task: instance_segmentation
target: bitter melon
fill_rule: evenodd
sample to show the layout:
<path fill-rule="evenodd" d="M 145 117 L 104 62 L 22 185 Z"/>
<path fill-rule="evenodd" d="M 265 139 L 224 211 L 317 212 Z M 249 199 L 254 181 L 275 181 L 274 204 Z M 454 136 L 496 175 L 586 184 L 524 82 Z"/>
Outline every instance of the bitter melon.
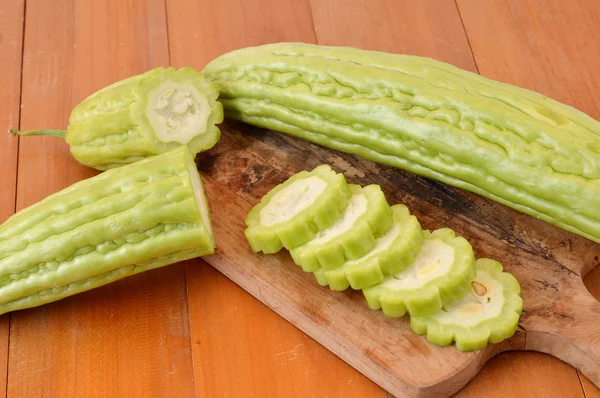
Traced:
<path fill-rule="evenodd" d="M 440 346 L 449 346 L 454 340 L 459 351 L 470 351 L 480 349 L 486 346 L 488 342 L 497 343 L 512 336 L 516 332 L 519 318 L 522 311 L 523 301 L 520 296 L 520 286 L 518 282 L 511 274 L 504 272 L 500 263 L 490 259 L 479 259 L 476 263 L 477 273 L 476 277 L 471 283 L 471 291 L 461 299 L 449 303 L 441 310 L 434 314 L 423 317 L 411 316 L 410 322 L 412 330 L 421 335 L 426 334 L 429 341 Z"/>
<path fill-rule="evenodd" d="M 262 197 L 260 203 L 253 207 L 246 217 L 246 226 L 245 235 L 251 247 L 254 252 L 275 253 L 284 248 L 291 250 L 304 244 L 314 238 L 318 232 L 332 225 L 339 217 L 348 204 L 351 194 L 350 189 L 343 174 L 338 174 L 327 165 L 320 165 L 310 172 L 303 171 L 294 175 Z"/>
<path fill-rule="evenodd" d="M 371 250 L 375 244 L 375 240 L 387 231 L 392 223 L 392 212 L 383 193 L 378 185 L 370 185 L 363 188 L 357 185 L 350 185 L 351 196 L 348 204 L 339 218 L 330 227 L 318 232 L 316 236 L 305 244 L 290 251 L 293 261 L 302 267 L 304 271 L 311 272 L 320 268 L 335 269 L 346 261 L 359 258 Z"/>
<path fill-rule="evenodd" d="M 362 290 L 369 306 L 373 309 L 382 309 L 385 315 L 396 317 L 404 316 L 408 312 L 412 316 L 421 316 L 433 313 L 442 308 L 443 304 L 461 298 L 468 292 L 471 282 L 475 276 L 475 262 L 473 250 L 468 241 L 461 237 L 457 237 L 453 231 L 447 228 L 443 228 L 433 231 L 423 231 L 424 239 L 420 250 L 412 264 L 403 270 L 387 277 L 378 285 Z"/>
<path fill-rule="evenodd" d="M 169 151 L 185 144 L 193 154 L 205 151 L 214 146 L 220 137 L 220 131 L 216 125 L 223 121 L 223 110 L 221 104 L 217 102 L 218 90 L 215 84 L 208 81 L 197 71 L 192 68 L 175 69 L 158 67 L 142 74 L 115 83 L 92 94 L 72 110 L 67 130 L 43 130 L 21 131 L 11 129 L 12 133 L 22 135 L 48 135 L 64 138 L 69 145 L 72 155 L 82 164 L 101 170 L 105 170 L 133 162 L 151 156 Z"/>
<path fill-rule="evenodd" d="M 360 258 L 347 261 L 338 268 L 329 270 L 321 267 L 313 272 L 317 280 L 322 286 L 329 286 L 332 290 L 339 291 L 344 290 L 351 286 L 355 290 L 365 289 L 374 286 L 383 281 L 384 277 L 401 271 L 411 264 L 420 250 L 424 235 L 419 222 L 415 216 L 411 215 L 407 207 L 401 204 L 392 205 L 392 214 L 393 224 L 386 234 L 377 239 L 373 249 Z"/>
<path fill-rule="evenodd" d="M 357 155 L 373 161 L 407 170 L 481 195 L 600 243 L 600 147 L 600 123 L 577 110 L 537 93 L 491 80 L 438 61 L 416 56 L 389 54 L 352 48 L 322 46 L 299 43 L 277 43 L 233 51 L 216 58 L 202 72 L 219 86 L 221 101 L 228 117 L 303 138 L 318 144 Z"/>
<path fill-rule="evenodd" d="M 305 171 L 296 174 L 269 192 L 250 212 L 247 219 L 251 225 L 262 225 L 247 238 L 254 250 L 279 251 L 283 246 L 279 235 L 283 227 L 287 229 L 284 235 L 293 237 L 294 243 L 304 239 L 308 242 L 291 250 L 293 259 L 307 271 L 313 272 L 319 284 L 337 292 L 351 287 L 362 291 L 370 307 L 392 317 L 402 317 L 408 312 L 411 316 L 411 326 L 415 332 L 426 335 L 431 342 L 440 345 L 448 345 L 455 341 L 460 350 L 479 349 L 489 342 L 496 343 L 515 334 L 522 306 L 519 284 L 513 276 L 502 272 L 501 264 L 489 259 L 475 260 L 473 249 L 466 239 L 459 237 L 450 228 L 442 228 L 434 231 L 422 230 L 419 222 L 405 205 L 397 204 L 391 207 L 391 215 L 386 209 L 390 208 L 379 187 L 372 185 L 362 188 L 357 185 L 349 185 L 350 200 L 340 188 L 345 181 L 327 165 L 321 165 L 310 173 Z M 357 251 L 366 251 L 360 236 L 373 236 L 376 229 L 383 230 L 385 216 L 391 220 L 384 233 L 375 240 L 371 250 L 354 259 L 347 259 L 340 265 L 330 266 L 345 256 L 341 253 L 355 241 Z M 327 201 L 337 219 L 328 227 L 316 232 L 317 226 L 309 228 L 310 233 L 305 233 L 305 226 L 315 224 L 311 220 L 322 214 Z M 337 181 L 330 190 L 331 195 L 318 198 L 327 189 L 324 180 Z M 321 183 L 316 183 L 315 177 L 322 178 Z"/>
<path fill-rule="evenodd" d="M 0 226 L 0 314 L 52 302 L 117 280 L 137 273 L 195 257 L 213 253 L 215 246 L 208 203 L 203 190 L 203 186 L 192 155 L 184 145 L 169 152 L 105 172 L 89 179 L 81 181 L 13 215 Z"/>

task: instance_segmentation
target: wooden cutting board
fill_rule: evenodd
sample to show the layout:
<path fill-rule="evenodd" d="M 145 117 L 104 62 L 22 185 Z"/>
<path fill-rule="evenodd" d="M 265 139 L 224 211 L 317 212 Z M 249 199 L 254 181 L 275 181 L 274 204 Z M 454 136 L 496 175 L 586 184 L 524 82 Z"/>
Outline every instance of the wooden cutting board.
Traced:
<path fill-rule="evenodd" d="M 271 132 L 234 122 L 226 122 L 222 127 L 223 137 L 216 147 L 197 158 L 209 198 L 217 244 L 217 254 L 204 258 L 214 267 L 293 324 L 395 396 L 439 397 L 452 395 L 475 376 L 488 359 L 501 352 L 509 350 L 536 350 L 554 355 L 579 369 L 600 387 L 600 305 L 584 286 L 581 277 L 600 263 L 600 245 L 476 195 L 396 169 L 380 165 L 275 132 Z M 381 185 L 390 204 L 405 203 L 426 229 L 449 227 L 472 244 L 477 258 L 487 257 L 499 260 L 521 283 L 524 308 L 518 332 L 509 340 L 473 353 L 461 353 L 453 347 L 439 348 L 410 330 L 408 318 L 394 319 L 368 308 L 360 291 L 334 292 L 317 284 L 312 274 L 303 273 L 285 250 L 275 255 L 253 254 L 243 235 L 245 215 L 266 192 L 300 170 L 310 170 L 323 162 L 330 165 L 337 171 L 344 173 L 350 183 Z"/>

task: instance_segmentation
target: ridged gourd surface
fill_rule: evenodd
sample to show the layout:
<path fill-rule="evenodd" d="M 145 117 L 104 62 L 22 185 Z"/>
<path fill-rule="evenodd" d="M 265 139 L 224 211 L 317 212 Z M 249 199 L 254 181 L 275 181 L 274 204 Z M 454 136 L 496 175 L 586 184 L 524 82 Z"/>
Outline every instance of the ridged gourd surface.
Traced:
<path fill-rule="evenodd" d="M 104 284 L 123 276 L 200 255 L 211 245 L 210 225 L 206 229 L 190 176 L 190 159 L 183 158 L 180 150 L 129 166 L 109 171 L 65 189 L 17 213 L 0 226 L 0 311 L 5 312 L 47 296 L 66 296 L 90 286 Z"/>
<path fill-rule="evenodd" d="M 202 72 L 219 85 L 227 116 L 259 126 L 292 134 L 319 144 L 361 156 L 371 160 L 401 168 L 472 191 L 591 239 L 600 242 L 600 123 L 575 109 L 531 91 L 494 81 L 435 60 L 415 56 L 388 54 L 364 50 L 287 43 L 268 45 L 234 51 L 212 61 Z"/>

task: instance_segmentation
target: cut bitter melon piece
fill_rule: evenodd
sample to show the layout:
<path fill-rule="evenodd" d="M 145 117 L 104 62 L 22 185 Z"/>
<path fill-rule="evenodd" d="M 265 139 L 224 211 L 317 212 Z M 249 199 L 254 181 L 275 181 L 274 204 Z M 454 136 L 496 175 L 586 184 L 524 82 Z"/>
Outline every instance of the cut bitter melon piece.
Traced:
<path fill-rule="evenodd" d="M 412 264 L 402 271 L 387 277 L 379 284 L 363 290 L 369 306 L 373 309 L 382 309 L 385 315 L 396 317 L 401 317 L 408 312 L 413 316 L 422 316 L 434 313 L 441 309 L 443 305 L 466 295 L 470 288 L 470 283 L 475 276 L 475 261 L 472 247 L 466 239 L 456 236 L 452 229 L 443 228 L 433 231 L 423 231 L 424 237 L 422 247 Z"/>
<path fill-rule="evenodd" d="M 422 245 L 424 235 L 419 222 L 415 216 L 411 215 L 407 207 L 401 204 L 391 206 L 393 223 L 386 234 L 376 240 L 373 249 L 360 258 L 347 261 L 340 267 L 332 270 L 320 268 L 313 272 L 317 280 L 322 286 L 329 286 L 332 290 L 341 291 L 351 287 L 356 290 L 364 289 L 380 283 L 386 275 L 394 274 L 403 270 L 413 262 Z"/>
<path fill-rule="evenodd" d="M 315 238 L 303 245 L 291 250 L 291 255 L 295 263 L 301 266 L 305 272 L 312 272 L 321 268 L 333 269 L 338 267 L 348 260 L 359 258 L 367 253 L 374 247 L 376 239 L 387 232 L 392 224 L 392 212 L 383 192 L 379 186 L 374 184 L 362 188 L 358 185 L 350 185 L 351 196 L 348 204 L 339 219 L 329 227 L 317 233 Z"/>
<path fill-rule="evenodd" d="M 254 252 L 275 253 L 284 248 L 291 250 L 302 245 L 314 238 L 322 230 L 329 227 L 340 217 L 342 212 L 348 204 L 351 192 L 343 174 L 338 174 L 327 165 L 320 165 L 310 172 L 303 171 L 294 175 L 287 180 L 270 191 L 261 200 L 247 215 L 245 235 L 251 247 Z"/>
<path fill-rule="evenodd" d="M 504 272 L 501 264 L 491 259 L 480 259 L 476 261 L 477 276 L 471 283 L 471 291 L 463 298 L 447 304 L 443 309 L 431 315 L 422 317 L 411 317 L 411 329 L 421 335 L 426 334 L 429 341 L 434 344 L 442 346 L 449 346 L 454 340 L 459 351 L 470 351 L 480 349 L 486 346 L 488 342 L 493 343 L 498 343 L 510 337 L 516 332 L 518 323 L 522 310 L 523 301 L 520 295 L 520 286 L 515 277 L 508 273 Z"/>
<path fill-rule="evenodd" d="M 213 147 L 220 138 L 220 131 L 217 125 L 223 121 L 223 107 L 217 100 L 219 90 L 215 84 L 205 79 L 200 72 L 190 67 L 180 69 L 159 67 L 141 74 L 119 81 L 92 94 L 72 110 L 67 130 L 46 130 L 18 131 L 12 128 L 11 133 L 22 135 L 51 135 L 65 139 L 73 156 L 82 164 L 101 170 L 107 170 L 172 150 L 185 144 L 194 156 Z"/>
<path fill-rule="evenodd" d="M 215 243 L 211 222 L 209 206 L 193 156 L 184 145 L 172 151 L 102 173 L 96 176 L 76 183 L 18 212 L 0 225 L 0 314 L 53 302 L 118 280 L 142 272 L 192 258 L 214 253 Z"/>

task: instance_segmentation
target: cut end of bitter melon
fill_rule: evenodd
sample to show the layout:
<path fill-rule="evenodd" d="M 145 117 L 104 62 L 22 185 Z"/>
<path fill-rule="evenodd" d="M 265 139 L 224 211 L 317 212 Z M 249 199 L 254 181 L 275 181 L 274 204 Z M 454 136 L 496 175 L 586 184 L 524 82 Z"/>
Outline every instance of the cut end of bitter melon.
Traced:
<path fill-rule="evenodd" d="M 516 331 L 522 308 L 523 302 L 520 296 L 520 286 L 517 280 L 511 274 L 504 272 L 500 263 L 489 259 L 479 259 L 476 263 L 477 275 L 471 283 L 471 288 L 468 294 L 462 298 L 447 304 L 443 309 L 431 315 L 422 317 L 411 317 L 411 328 L 418 334 L 427 334 L 428 341 L 441 346 L 448 346 L 454 341 L 459 351 L 470 351 L 480 349 L 486 346 L 488 342 L 493 343 L 498 343 L 512 336 Z"/>
<path fill-rule="evenodd" d="M 185 144 L 194 155 L 212 148 L 220 138 L 220 131 L 216 125 L 223 121 L 223 107 L 217 100 L 219 93 L 217 86 L 204 78 L 202 74 L 192 68 L 182 68 L 178 70 L 172 67 L 166 68 L 159 67 L 108 86 L 88 97 L 73 110 L 65 138 L 74 157 L 83 164 L 103 170 L 112 168 L 168 151 Z"/>
<path fill-rule="evenodd" d="M 475 276 L 474 255 L 471 245 L 463 237 L 457 237 L 453 231 L 447 228 L 443 228 L 432 232 L 424 231 L 424 239 L 420 250 L 412 264 L 403 270 L 385 278 L 379 285 L 363 290 L 366 299 L 370 307 L 374 309 L 382 309 L 387 316 L 400 317 L 408 312 L 413 316 L 422 316 L 434 313 L 441 309 L 444 304 L 462 297 L 468 292 L 470 287 L 469 283 Z"/>
<path fill-rule="evenodd" d="M 220 131 L 214 125 L 223 121 L 223 113 L 222 106 L 216 100 L 218 96 L 218 90 L 214 84 L 205 80 L 201 73 L 191 68 L 184 68 L 177 70 L 171 67 L 161 71 L 164 73 L 154 76 L 149 75 L 143 84 L 148 89 L 146 111 L 149 123 L 156 136 L 157 140 L 162 143 L 175 143 L 186 145 L 195 153 L 207 150 L 215 144 L 220 137 Z"/>
<path fill-rule="evenodd" d="M 190 154 L 188 164 L 188 168 L 193 190 L 204 227 L 206 231 L 210 245 L 207 249 L 208 252 L 213 253 L 215 248 L 215 243 L 208 201 L 205 194 L 204 187 L 192 156 Z"/>
<path fill-rule="evenodd" d="M 408 209 L 405 205 L 398 204 L 391 207 L 393 224 L 384 235 L 375 240 L 373 249 L 360 258 L 347 261 L 338 268 L 330 270 L 323 268 L 314 271 L 316 278 L 322 286 L 329 286 L 332 290 L 341 291 L 351 286 L 355 290 L 365 289 L 376 285 L 382 281 L 386 275 L 398 272 L 410 265 L 414 260 L 421 247 L 423 240 L 423 234 L 420 224 L 415 216 L 411 215 Z"/>
<path fill-rule="evenodd" d="M 377 238 L 388 231 L 392 223 L 391 209 L 380 187 L 376 185 L 370 185 L 363 188 L 357 185 L 350 185 L 351 196 L 348 204 L 339 218 L 329 227 L 318 232 L 314 239 L 290 252 L 295 262 L 308 272 L 313 272 L 320 268 L 333 269 L 338 267 L 348 260 L 359 258 L 371 250 L 375 244 Z"/>
<path fill-rule="evenodd" d="M 210 109 L 206 97 L 192 84 L 168 82 L 149 92 L 148 117 L 158 140 L 165 142 L 174 141 L 184 145 L 198 134 L 206 130 L 206 121 Z"/>
<path fill-rule="evenodd" d="M 247 215 L 245 236 L 254 252 L 275 253 L 283 247 L 290 250 L 300 246 L 311 240 L 321 231 L 329 227 L 337 220 L 348 204 L 351 192 L 343 174 L 336 173 L 327 165 L 320 165 L 311 172 L 303 171 L 294 175 L 287 180 L 270 191 Z"/>

